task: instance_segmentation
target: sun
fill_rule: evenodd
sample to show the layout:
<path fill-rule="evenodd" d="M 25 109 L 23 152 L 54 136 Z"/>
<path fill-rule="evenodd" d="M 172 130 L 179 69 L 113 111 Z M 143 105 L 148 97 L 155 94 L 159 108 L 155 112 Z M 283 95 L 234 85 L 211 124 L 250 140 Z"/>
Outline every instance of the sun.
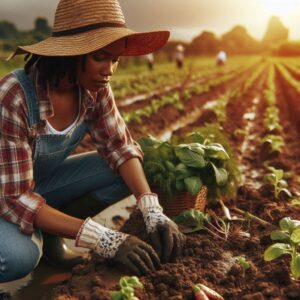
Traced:
<path fill-rule="evenodd" d="M 291 12 L 299 6 L 300 2 L 299 0 L 260 0 L 261 3 L 268 12 L 272 14 L 285 14 Z"/>

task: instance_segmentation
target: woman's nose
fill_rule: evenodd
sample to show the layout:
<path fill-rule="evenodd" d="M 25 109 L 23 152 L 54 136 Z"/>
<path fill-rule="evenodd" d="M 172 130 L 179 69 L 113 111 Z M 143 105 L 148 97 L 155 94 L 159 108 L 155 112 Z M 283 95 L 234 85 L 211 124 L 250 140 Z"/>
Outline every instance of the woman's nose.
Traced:
<path fill-rule="evenodd" d="M 109 61 L 106 61 L 104 66 L 103 67 L 102 71 L 102 75 L 109 76 L 113 75 L 114 72 L 113 63 L 110 59 Z"/>

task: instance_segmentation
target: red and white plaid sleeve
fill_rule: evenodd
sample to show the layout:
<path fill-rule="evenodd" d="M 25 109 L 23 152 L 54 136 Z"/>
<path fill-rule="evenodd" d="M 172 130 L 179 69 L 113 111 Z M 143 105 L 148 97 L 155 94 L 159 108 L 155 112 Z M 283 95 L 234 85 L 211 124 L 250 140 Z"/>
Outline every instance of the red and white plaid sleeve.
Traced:
<path fill-rule="evenodd" d="M 10 222 L 19 225 L 21 231 L 28 234 L 34 232 L 33 224 L 36 214 L 45 202 L 45 199 L 40 195 L 33 192 L 34 183 L 33 178 L 31 151 L 28 141 L 29 131 L 26 116 L 27 111 L 24 95 L 17 80 L 12 75 L 8 75 L 0 80 L 0 216 Z"/>
<path fill-rule="evenodd" d="M 133 140 L 125 123 L 119 112 L 114 99 L 113 93 L 110 86 L 101 90 L 98 94 L 94 110 L 91 113 L 88 119 L 89 128 L 92 138 L 95 143 L 99 153 L 108 163 L 111 169 L 117 170 L 119 166 L 129 159 L 135 157 L 139 158 L 142 162 L 143 157 L 143 153 L 137 142 Z"/>

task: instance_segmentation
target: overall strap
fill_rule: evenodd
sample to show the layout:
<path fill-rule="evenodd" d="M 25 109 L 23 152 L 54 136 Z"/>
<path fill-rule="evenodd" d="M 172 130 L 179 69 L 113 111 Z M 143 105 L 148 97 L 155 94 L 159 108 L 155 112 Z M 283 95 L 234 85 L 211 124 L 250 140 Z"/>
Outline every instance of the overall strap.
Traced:
<path fill-rule="evenodd" d="M 18 80 L 22 88 L 25 95 L 25 98 L 28 109 L 28 118 L 30 127 L 35 124 L 39 123 L 40 121 L 39 104 L 37 96 L 33 82 L 30 80 L 23 69 L 19 69 L 12 72 L 14 75 Z"/>

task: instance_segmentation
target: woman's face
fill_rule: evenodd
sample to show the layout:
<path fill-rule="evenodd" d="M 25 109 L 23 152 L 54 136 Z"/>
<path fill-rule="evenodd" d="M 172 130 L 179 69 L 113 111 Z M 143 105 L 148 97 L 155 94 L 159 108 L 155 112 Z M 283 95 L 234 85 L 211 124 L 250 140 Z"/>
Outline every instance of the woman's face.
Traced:
<path fill-rule="evenodd" d="M 121 39 L 101 49 L 94 52 L 90 53 L 85 56 L 85 63 L 83 68 L 82 65 L 82 59 L 80 59 L 77 69 L 77 75 L 78 83 L 82 86 L 87 89 L 91 92 L 96 92 L 100 89 L 104 87 L 108 84 L 111 77 L 117 68 L 118 62 L 120 55 L 124 52 L 125 48 L 125 39 Z"/>

